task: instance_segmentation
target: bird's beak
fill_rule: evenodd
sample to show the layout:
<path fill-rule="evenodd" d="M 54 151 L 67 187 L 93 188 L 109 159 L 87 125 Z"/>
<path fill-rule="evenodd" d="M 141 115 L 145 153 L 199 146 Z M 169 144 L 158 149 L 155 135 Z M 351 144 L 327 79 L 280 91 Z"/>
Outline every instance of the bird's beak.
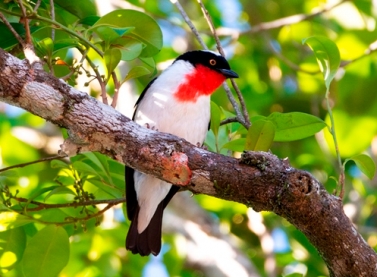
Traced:
<path fill-rule="evenodd" d="M 219 69 L 219 72 L 225 76 L 227 78 L 239 78 L 239 75 L 235 72 L 229 69 Z"/>

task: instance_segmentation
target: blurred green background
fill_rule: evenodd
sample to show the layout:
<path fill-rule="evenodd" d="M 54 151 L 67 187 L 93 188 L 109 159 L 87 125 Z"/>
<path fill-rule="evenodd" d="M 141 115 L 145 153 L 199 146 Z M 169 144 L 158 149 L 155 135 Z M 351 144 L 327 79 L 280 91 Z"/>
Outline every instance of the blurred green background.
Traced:
<path fill-rule="evenodd" d="M 232 69 L 241 76 L 236 81 L 246 102 L 250 116 L 262 115 L 267 116 L 273 112 L 305 112 L 329 121 L 324 99 L 325 85 L 314 56 L 308 47 L 302 44 L 302 39 L 315 35 L 325 36 L 333 40 L 339 48 L 343 64 L 331 86 L 330 94 L 340 152 L 343 160 L 364 152 L 376 160 L 377 146 L 377 56 L 373 53 L 377 47 L 377 34 L 376 27 L 377 3 L 368 0 L 334 1 L 217 0 L 204 2 L 214 22 Z M 202 195 L 191 197 L 189 192 L 178 194 L 165 213 L 163 232 L 163 254 L 157 258 L 135 256 L 125 250 L 124 241 L 129 223 L 125 221 L 121 204 L 105 213 L 101 218 L 63 226 L 69 235 L 70 249 L 68 265 L 57 275 L 82 277 L 101 276 L 130 276 L 134 277 L 195 276 L 328 276 L 325 264 L 315 249 L 304 236 L 285 220 L 269 212 L 257 213 L 241 204 L 221 200 Z M 60 203 L 73 200 L 75 195 L 62 192 L 47 197 L 39 191 L 44 188 L 80 181 L 96 199 L 120 198 L 123 192 L 123 167 L 99 155 L 75 157 L 76 166 L 64 166 L 60 164 L 39 163 L 0 174 L 0 183 L 3 189 L 6 185 L 14 196 L 18 190 L 17 197 L 32 198 L 41 202 Z M 88 11 L 103 15 L 115 9 L 128 8 L 143 11 L 156 20 L 163 32 L 163 48 L 154 58 L 157 68 L 154 73 L 128 82 L 122 87 L 118 108 L 130 117 L 137 96 L 158 71 L 167 66 L 176 57 L 186 51 L 201 48 L 172 1 L 165 0 L 103 1 L 87 1 L 81 2 Z M 63 139 L 62 130 L 42 119 L 16 108 L 0 102 L 0 168 L 35 160 L 56 154 Z M 270 151 L 281 158 L 288 157 L 293 167 L 309 171 L 332 193 L 339 173 L 331 135 L 325 129 L 314 136 L 294 142 L 274 143 Z M 346 163 L 346 191 L 343 208 L 371 247 L 377 248 L 376 179 L 368 180 L 353 163 Z M 42 221 L 55 222 L 82 215 L 81 209 L 66 209 L 40 211 L 41 222 L 32 222 L 10 231 L 0 232 L 1 276 L 14 277 L 22 276 L 22 257 L 26 242 L 45 226 Z M 180 1 L 183 7 L 210 49 L 215 50 L 216 46 L 197 1 Z M 228 141 L 233 131 L 242 128 L 238 123 L 221 127 L 217 140 L 218 148 Z M 100 94 L 94 81 L 87 88 L 83 84 L 88 81 L 86 76 L 79 76 L 72 84 L 96 97 Z M 212 100 L 227 112 L 234 112 L 222 88 L 213 95 Z M 57 8 L 57 21 L 67 24 L 77 21 L 77 17 Z M 76 54 L 65 50 L 55 54 L 69 64 Z M 205 143 L 212 152 L 216 150 L 214 134 L 210 132 Z M 120 65 L 118 73 L 122 75 L 138 63 L 134 61 Z M 99 190 L 96 182 L 108 178 L 112 188 Z M 12 247 L 6 244 L 10 236 L 17 236 L 19 245 Z M 54 66 L 55 74 L 60 77 L 68 73 L 63 67 Z M 6 249 L 12 249 L 17 258 L 10 260 L 4 254 Z M 100 173 L 96 176 L 81 165 L 81 161 Z M 83 215 L 92 213 L 97 208 L 88 208 Z M 222 148 L 221 153 L 239 156 Z M 108 90 L 112 93 L 113 85 L 109 83 Z M 35 36 L 42 36 L 42 29 Z"/>

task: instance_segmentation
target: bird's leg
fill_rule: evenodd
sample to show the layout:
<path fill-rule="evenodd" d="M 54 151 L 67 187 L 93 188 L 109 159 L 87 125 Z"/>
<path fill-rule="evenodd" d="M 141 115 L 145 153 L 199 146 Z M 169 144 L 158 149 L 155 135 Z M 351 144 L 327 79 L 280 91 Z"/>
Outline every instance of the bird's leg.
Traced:
<path fill-rule="evenodd" d="M 197 142 L 196 145 L 196 146 L 205 150 L 209 150 L 208 149 L 204 144 L 204 143 Z"/>
<path fill-rule="evenodd" d="M 148 129 L 156 131 L 158 131 L 158 129 L 154 126 L 150 126 L 150 124 L 149 123 L 145 123 L 145 127 Z"/>

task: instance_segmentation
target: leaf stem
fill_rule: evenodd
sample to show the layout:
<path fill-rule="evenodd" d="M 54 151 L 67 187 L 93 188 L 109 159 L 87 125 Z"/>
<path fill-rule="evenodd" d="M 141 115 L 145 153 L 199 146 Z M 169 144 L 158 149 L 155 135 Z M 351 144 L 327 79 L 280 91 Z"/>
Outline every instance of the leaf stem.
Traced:
<path fill-rule="evenodd" d="M 330 119 L 331 126 L 330 126 L 329 130 L 333 138 L 335 150 L 336 152 L 337 160 L 340 172 L 339 179 L 339 183 L 338 187 L 340 187 L 340 188 L 339 196 L 342 200 L 344 196 L 344 191 L 345 175 L 344 168 L 342 164 L 341 159 L 340 153 L 335 130 L 335 123 L 330 103 L 330 99 L 329 94 L 330 94 L 329 89 L 327 89 L 325 97 L 328 112 Z"/>

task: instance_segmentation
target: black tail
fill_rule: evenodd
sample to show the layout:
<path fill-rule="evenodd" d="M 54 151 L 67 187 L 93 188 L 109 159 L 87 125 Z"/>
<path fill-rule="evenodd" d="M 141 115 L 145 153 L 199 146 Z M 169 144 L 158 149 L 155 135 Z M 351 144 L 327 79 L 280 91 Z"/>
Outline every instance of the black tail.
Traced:
<path fill-rule="evenodd" d="M 142 256 L 146 256 L 152 253 L 154 256 L 158 255 L 161 249 L 161 229 L 162 225 L 163 205 L 162 201 L 158 206 L 155 213 L 146 229 L 140 234 L 139 233 L 137 228 L 138 222 L 139 208 L 138 206 L 136 210 L 127 235 L 126 242 L 126 249 L 130 250 L 134 254 L 139 254 Z"/>

